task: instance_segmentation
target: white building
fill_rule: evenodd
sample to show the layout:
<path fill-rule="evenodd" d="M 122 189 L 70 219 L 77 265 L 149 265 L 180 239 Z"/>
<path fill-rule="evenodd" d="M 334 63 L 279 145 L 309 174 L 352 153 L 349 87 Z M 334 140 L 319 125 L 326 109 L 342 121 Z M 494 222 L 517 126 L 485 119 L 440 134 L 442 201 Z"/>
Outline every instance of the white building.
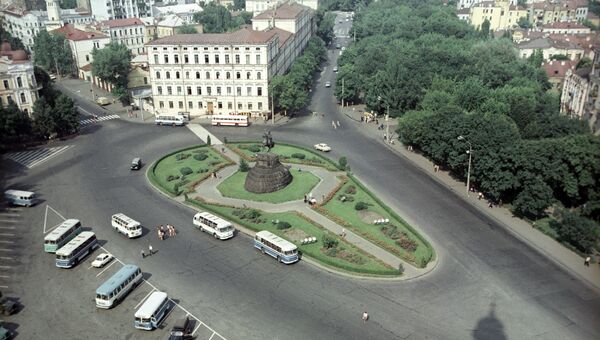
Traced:
<path fill-rule="evenodd" d="M 28 58 L 26 52 L 22 50 L 15 51 L 11 51 L 10 44 L 6 42 L 1 45 L 0 50 L 0 106 L 5 107 L 11 102 L 16 103 L 20 110 L 31 116 L 35 102 L 39 97 L 38 91 L 42 88 L 37 84 L 34 73 L 34 65 Z"/>
<path fill-rule="evenodd" d="M 155 0 L 90 0 L 89 3 L 92 14 L 97 21 L 107 20 L 129 18 L 137 18 L 151 16 L 151 9 L 155 2 Z"/>
<path fill-rule="evenodd" d="M 110 36 L 112 41 L 126 45 L 133 55 L 137 55 L 145 53 L 146 34 L 144 22 L 140 19 L 134 18 L 129 18 L 127 19 L 114 19 L 100 22 L 94 27 L 98 30 Z"/>
<path fill-rule="evenodd" d="M 195 13 L 199 13 L 204 10 L 197 4 L 193 3 L 191 4 L 181 4 L 165 6 L 153 6 L 152 8 L 154 17 L 166 17 L 173 14 L 179 17 L 188 22 L 193 22 L 193 17 Z"/>
<path fill-rule="evenodd" d="M 271 9 L 282 4 L 287 2 L 289 0 L 246 0 L 245 7 L 245 11 L 252 12 L 256 15 L 260 13 Z M 316 10 L 318 6 L 318 0 L 295 0 L 294 2 L 301 5 L 306 6 L 314 10 Z"/>

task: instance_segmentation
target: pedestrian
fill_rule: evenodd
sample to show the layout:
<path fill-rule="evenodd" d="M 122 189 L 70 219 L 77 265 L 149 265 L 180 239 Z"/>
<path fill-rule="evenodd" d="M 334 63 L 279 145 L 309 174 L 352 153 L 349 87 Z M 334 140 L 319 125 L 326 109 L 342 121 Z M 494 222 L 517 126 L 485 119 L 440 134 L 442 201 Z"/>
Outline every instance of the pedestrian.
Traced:
<path fill-rule="evenodd" d="M 322 201 L 325 202 L 325 196 L 323 193 L 322 197 Z"/>
<path fill-rule="evenodd" d="M 171 226 L 172 232 L 174 237 L 177 233 L 177 232 L 174 226 Z"/>
<path fill-rule="evenodd" d="M 338 119 L 337 123 L 337 127 L 340 127 L 340 123 Z"/>
<path fill-rule="evenodd" d="M 493 202 L 491 201 L 489 201 L 488 207 L 491 208 L 493 208 Z"/>
<path fill-rule="evenodd" d="M 142 248 L 141 253 L 142 258 L 145 258 L 146 255 L 145 254 L 143 249 Z"/>
<path fill-rule="evenodd" d="M 365 324 L 369 317 L 368 313 L 366 312 L 368 311 L 364 311 L 362 317 L 363 323 Z"/>
<path fill-rule="evenodd" d="M 503 203 L 502 199 L 499 199 L 498 206 L 501 207 L 502 207 Z"/>
<path fill-rule="evenodd" d="M 157 234 L 159 238 L 160 240 L 161 238 L 161 232 L 160 227 L 157 227 Z"/>
<path fill-rule="evenodd" d="M 387 137 L 387 136 L 385 133 L 383 136 L 383 140 L 385 141 Z"/>
<path fill-rule="evenodd" d="M 484 197 L 483 196 L 482 192 L 479 192 L 478 195 L 478 200 L 480 200 Z"/>
<path fill-rule="evenodd" d="M 342 227 L 341 237 L 344 238 L 346 237 L 346 230 L 343 228 Z"/>
<path fill-rule="evenodd" d="M 587 257 L 586 257 L 584 261 L 584 265 L 589 267 L 589 266 L 591 259 L 589 256 Z"/>
<path fill-rule="evenodd" d="M 153 255 L 153 248 L 150 244 L 148 247 L 149 251 L 149 254 L 152 255 Z"/>
<path fill-rule="evenodd" d="M 379 122 L 377 118 L 376 120 L 375 120 L 377 125 L 379 125 Z"/>
<path fill-rule="evenodd" d="M 307 196 L 308 195 L 304 194 L 304 203 L 307 203 Z"/>
<path fill-rule="evenodd" d="M 337 129 L 337 127 L 335 123 L 336 122 L 332 120 L 332 125 L 334 129 Z"/>

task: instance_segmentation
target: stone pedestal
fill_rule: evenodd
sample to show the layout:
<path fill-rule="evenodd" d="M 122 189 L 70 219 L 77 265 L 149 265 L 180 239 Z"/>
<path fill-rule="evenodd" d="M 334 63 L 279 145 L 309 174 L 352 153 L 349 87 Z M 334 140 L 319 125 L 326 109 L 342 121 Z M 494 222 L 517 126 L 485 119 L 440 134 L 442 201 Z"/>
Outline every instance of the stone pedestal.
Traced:
<path fill-rule="evenodd" d="M 280 163 L 278 155 L 271 153 L 258 153 L 256 160 L 256 164 L 248 173 L 244 186 L 247 191 L 255 193 L 265 193 L 274 192 L 284 188 L 292 181 L 292 177 L 287 167 Z"/>

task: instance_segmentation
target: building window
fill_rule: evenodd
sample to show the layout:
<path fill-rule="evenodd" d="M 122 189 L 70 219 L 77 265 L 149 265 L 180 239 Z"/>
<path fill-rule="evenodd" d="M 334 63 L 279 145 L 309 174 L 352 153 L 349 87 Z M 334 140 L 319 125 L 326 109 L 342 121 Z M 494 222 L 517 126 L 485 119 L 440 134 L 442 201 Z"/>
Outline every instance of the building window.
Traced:
<path fill-rule="evenodd" d="M 165 54 L 164 57 L 164 63 L 167 64 L 169 63 L 169 58 L 167 54 Z"/>
<path fill-rule="evenodd" d="M 179 101 L 179 109 L 183 109 L 184 108 L 183 101 Z"/>
<path fill-rule="evenodd" d="M 168 104 L 169 102 L 169 108 L 172 108 L 170 109 L 174 108 L 174 104 L 173 101 L 169 101 Z"/>
<path fill-rule="evenodd" d="M 202 93 L 201 86 L 197 86 L 197 95 L 202 95 Z"/>
<path fill-rule="evenodd" d="M 199 63 L 199 57 L 198 55 L 194 55 L 194 63 L 197 64 Z"/>
<path fill-rule="evenodd" d="M 230 79 L 231 77 L 230 72 L 226 72 L 226 79 Z"/>
<path fill-rule="evenodd" d="M 246 61 L 246 64 L 250 64 L 250 55 L 245 55 L 246 59 L 245 57 Z"/>
<path fill-rule="evenodd" d="M 159 56 L 155 54 L 154 57 L 154 63 L 157 64 L 158 64 L 158 62 Z"/>
<path fill-rule="evenodd" d="M 184 56 L 184 63 L 187 63 L 185 64 L 189 63 L 189 58 L 187 54 L 185 55 Z"/>
<path fill-rule="evenodd" d="M 204 56 L 204 62 L 205 64 L 209 64 L 209 56 L 210 55 L 206 54 Z"/>
<path fill-rule="evenodd" d="M 189 71 L 186 71 L 185 76 L 186 79 L 189 79 L 190 77 Z"/>
<path fill-rule="evenodd" d="M 228 86 L 226 89 L 227 93 L 227 95 L 231 95 L 231 87 Z"/>
<path fill-rule="evenodd" d="M 211 87 L 209 86 L 207 86 L 207 94 L 210 95 L 211 95 L 212 91 Z"/>
<path fill-rule="evenodd" d="M 9 96 L 7 96 L 7 101 L 9 104 L 13 102 L 12 98 L 9 94 Z"/>
<path fill-rule="evenodd" d="M 187 86 L 187 93 L 188 95 L 192 95 L 192 88 L 191 86 Z"/>
<path fill-rule="evenodd" d="M 89 59 L 89 55 L 86 55 L 86 61 L 88 61 L 89 63 L 90 57 Z"/>
<path fill-rule="evenodd" d="M 164 108 L 164 102 L 163 101 L 159 101 L 159 108 Z"/>
<path fill-rule="evenodd" d="M 238 64 L 240 63 L 240 55 L 236 54 L 235 57 L 235 63 Z"/>
<path fill-rule="evenodd" d="M 216 72 L 216 79 L 220 79 L 220 72 Z"/>
<path fill-rule="evenodd" d="M 231 110 L 232 108 L 232 103 L 230 102 L 228 102 L 228 109 Z"/>
<path fill-rule="evenodd" d="M 257 79 L 260 80 L 261 80 L 261 72 L 257 72 Z"/>
<path fill-rule="evenodd" d="M 240 72 L 236 72 L 236 79 L 241 79 L 241 73 Z"/>
<path fill-rule="evenodd" d="M 229 64 L 230 62 L 229 56 L 227 53 L 225 56 L 225 64 Z"/>
<path fill-rule="evenodd" d="M 194 102 L 190 101 L 188 103 L 188 109 L 193 109 L 193 103 Z"/>
<path fill-rule="evenodd" d="M 180 79 L 180 75 L 179 71 L 176 71 L 175 75 L 176 77 L 176 79 Z"/>
<path fill-rule="evenodd" d="M 241 110 L 243 107 L 242 103 L 239 103 L 238 101 L 238 110 Z"/>
<path fill-rule="evenodd" d="M 196 79 L 200 79 L 200 72 L 196 72 Z"/>
<path fill-rule="evenodd" d="M 262 96 L 262 87 L 257 87 L 257 96 Z"/>
<path fill-rule="evenodd" d="M 258 110 L 262 110 L 262 102 L 258 102 Z"/>
<path fill-rule="evenodd" d="M 218 86 L 217 85 L 216 90 L 217 95 L 221 95 L 221 88 L 222 87 Z"/>
<path fill-rule="evenodd" d="M 168 70 L 166 73 L 166 79 L 170 79 L 170 73 Z"/>
<path fill-rule="evenodd" d="M 210 74 L 207 70 L 206 75 L 206 79 L 210 79 Z"/>
<path fill-rule="evenodd" d="M 248 110 L 252 110 L 252 103 L 248 103 Z"/>
<path fill-rule="evenodd" d="M 261 62 L 261 55 L 256 55 L 256 64 L 260 64 Z"/>
<path fill-rule="evenodd" d="M 9 84 L 8 80 L 4 80 L 3 83 L 5 89 L 9 89 L 10 87 L 9 88 Z"/>
<path fill-rule="evenodd" d="M 248 77 L 245 79 L 251 79 L 251 72 L 247 72 L 246 76 Z"/>
<path fill-rule="evenodd" d="M 200 100 L 198 103 L 198 108 L 201 109 L 203 108 L 202 102 Z"/>
<path fill-rule="evenodd" d="M 178 64 L 179 62 L 179 57 L 176 53 L 174 56 L 174 63 Z"/>
<path fill-rule="evenodd" d="M 223 109 L 223 105 L 222 102 L 218 102 L 217 105 L 218 109 Z"/>
<path fill-rule="evenodd" d="M 143 77 L 144 86 L 145 85 L 149 84 L 148 83 L 148 78 L 147 77 Z"/>
<path fill-rule="evenodd" d="M 23 86 L 21 77 L 17 77 L 17 87 L 19 88 Z"/>
<path fill-rule="evenodd" d="M 20 94 L 21 103 L 25 103 L 27 102 L 26 99 L 25 94 L 23 93 Z"/>
<path fill-rule="evenodd" d="M 215 64 L 219 64 L 220 63 L 219 58 L 220 60 L 219 55 L 215 55 L 214 57 L 215 61 Z"/>
<path fill-rule="evenodd" d="M 237 95 L 240 96 L 242 95 L 242 92 L 241 87 L 237 87 L 236 90 Z"/>
<path fill-rule="evenodd" d="M 177 91 L 177 95 L 181 95 L 182 93 L 182 87 L 180 86 L 178 86 L 176 87 Z"/>
<path fill-rule="evenodd" d="M 159 95 L 162 95 L 162 87 L 161 86 L 157 86 L 157 91 Z"/>
<path fill-rule="evenodd" d="M 252 93 L 251 89 L 253 89 L 251 87 L 247 87 L 247 96 L 251 96 L 252 94 L 250 93 Z"/>
<path fill-rule="evenodd" d="M 167 86 L 167 93 L 168 95 L 172 95 L 172 88 L 171 86 Z"/>

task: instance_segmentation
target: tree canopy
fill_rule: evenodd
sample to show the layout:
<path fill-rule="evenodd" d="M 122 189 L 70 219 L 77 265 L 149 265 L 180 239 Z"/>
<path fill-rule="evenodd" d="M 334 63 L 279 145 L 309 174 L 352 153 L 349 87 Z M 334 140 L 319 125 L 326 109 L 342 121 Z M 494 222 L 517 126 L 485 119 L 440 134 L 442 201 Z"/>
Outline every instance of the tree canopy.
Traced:
<path fill-rule="evenodd" d="M 94 49 L 92 53 L 93 58 L 92 65 L 92 71 L 93 75 L 99 77 L 113 85 L 113 89 L 112 92 L 119 97 L 119 99 L 123 101 L 127 96 L 127 91 L 128 75 L 130 71 L 130 64 L 132 57 L 131 53 L 126 45 L 115 42 L 111 42 L 102 49 Z"/>
<path fill-rule="evenodd" d="M 193 17 L 195 22 L 202 24 L 204 33 L 218 33 L 234 31 L 238 29 L 243 25 L 251 23 L 252 13 L 243 11 L 235 13 L 233 16 L 230 11 L 225 7 L 214 2 L 211 2 L 204 7 L 202 12 L 195 13 Z"/>
<path fill-rule="evenodd" d="M 194 34 L 198 33 L 197 29 L 192 25 L 188 24 L 186 24 L 177 28 L 177 34 Z"/>
<path fill-rule="evenodd" d="M 44 30 L 40 30 L 34 40 L 33 50 L 35 63 L 50 72 L 60 75 L 70 75 L 73 71 L 73 59 L 69 43 L 63 35 L 59 34 L 50 34 Z"/>

